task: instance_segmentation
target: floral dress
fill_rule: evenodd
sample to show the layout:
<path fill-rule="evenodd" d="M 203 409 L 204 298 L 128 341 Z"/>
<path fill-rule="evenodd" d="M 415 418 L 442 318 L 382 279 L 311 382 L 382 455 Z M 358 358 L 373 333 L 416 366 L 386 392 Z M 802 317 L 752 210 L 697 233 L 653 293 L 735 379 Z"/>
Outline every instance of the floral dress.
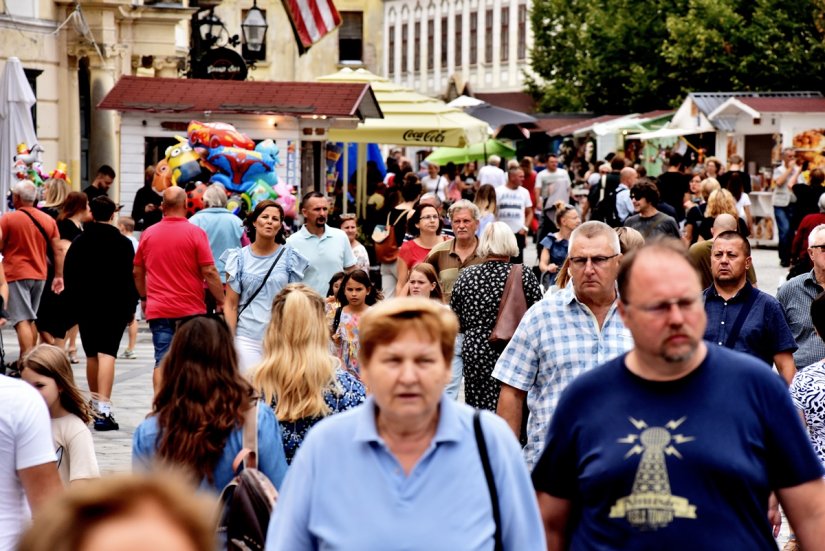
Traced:
<path fill-rule="evenodd" d="M 364 385 L 350 373 L 338 368 L 336 372 L 336 379 L 324 392 L 324 399 L 330 410 L 330 414 L 335 414 L 355 407 L 363 403 L 366 398 Z M 312 426 L 322 419 L 322 416 L 302 418 L 296 421 L 279 421 L 287 464 L 291 464 L 295 454 Z M 271 406 L 274 412 L 277 406 L 277 401 L 273 399 Z"/>
<path fill-rule="evenodd" d="M 336 332 L 337 340 L 336 351 L 346 370 L 360 379 L 360 367 L 358 358 L 360 347 L 358 324 L 361 315 L 348 313 L 346 311 L 342 311 L 338 328 Z"/>
<path fill-rule="evenodd" d="M 460 330 L 464 335 L 462 354 L 464 365 L 465 389 L 465 402 L 472 407 L 496 411 L 500 386 L 500 382 L 490 376 L 503 349 L 492 347 L 488 340 L 497 319 L 499 307 L 508 275 L 513 265 L 508 262 L 493 260 L 463 269 L 454 285 L 450 306 L 459 318 Z M 524 269 L 522 280 L 526 302 L 528 307 L 541 299 L 541 289 L 531 269 Z"/>

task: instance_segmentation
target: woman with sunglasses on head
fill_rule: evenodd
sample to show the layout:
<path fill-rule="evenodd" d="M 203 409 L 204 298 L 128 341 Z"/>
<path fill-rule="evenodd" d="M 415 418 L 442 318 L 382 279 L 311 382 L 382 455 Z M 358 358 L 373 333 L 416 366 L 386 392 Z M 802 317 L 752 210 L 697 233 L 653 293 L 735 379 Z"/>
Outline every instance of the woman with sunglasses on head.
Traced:
<path fill-rule="evenodd" d="M 284 241 L 284 211 L 282 206 L 272 200 L 264 200 L 257 204 L 245 221 L 253 244 L 246 247 L 226 250 L 220 259 L 225 264 L 226 276 L 226 298 L 224 309 L 225 318 L 234 336 L 241 372 L 245 373 L 261 360 L 263 336 L 270 319 L 272 300 L 286 284 L 302 281 L 308 265 L 307 259 Z"/>
<path fill-rule="evenodd" d="M 555 212 L 555 222 L 559 230 L 555 233 L 548 234 L 540 243 L 542 248 L 539 265 L 542 276 L 542 284 L 545 289 L 549 289 L 555 282 L 560 269 L 568 255 L 569 238 L 573 230 L 580 225 L 581 221 L 576 208 L 559 200 L 554 206 Z"/>
<path fill-rule="evenodd" d="M 408 281 L 410 270 L 425 259 L 433 247 L 446 240 L 441 234 L 443 226 L 438 210 L 432 204 L 417 204 L 410 218 L 408 225 L 408 231 L 414 238 L 402 244 L 399 250 L 399 260 L 397 264 L 397 283 L 394 296 L 403 296 L 403 291 Z"/>
<path fill-rule="evenodd" d="M 162 379 L 154 401 L 151 415 L 138 426 L 134 434 L 132 452 L 133 466 L 149 470 L 156 466 L 181 468 L 203 489 L 219 492 L 235 477 L 233 463 L 243 448 L 243 426 L 247 418 L 254 419 L 257 427 L 258 452 L 257 467 L 279 489 L 287 468 L 279 424 L 271 408 L 258 400 L 252 387 L 239 371 L 231 333 L 225 322 L 217 317 L 197 316 L 180 325 L 162 362 Z"/>

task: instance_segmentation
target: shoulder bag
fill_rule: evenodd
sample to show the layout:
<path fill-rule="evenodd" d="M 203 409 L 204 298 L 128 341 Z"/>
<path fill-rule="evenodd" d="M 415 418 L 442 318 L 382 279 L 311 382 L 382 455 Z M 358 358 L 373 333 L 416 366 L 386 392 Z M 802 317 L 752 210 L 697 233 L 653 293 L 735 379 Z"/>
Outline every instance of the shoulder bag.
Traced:
<path fill-rule="evenodd" d="M 394 223 L 390 223 L 391 212 L 387 217 L 387 226 L 376 226 L 373 232 L 372 236 L 375 247 L 376 257 L 379 262 L 384 263 L 390 263 L 395 262 L 398 256 L 399 248 L 395 235 L 395 225 L 404 217 L 408 216 L 410 209 L 399 214 Z"/>
<path fill-rule="evenodd" d="M 32 214 L 20 208 L 19 211 L 27 216 L 32 221 L 39 231 L 43 237 L 46 243 L 46 250 L 47 264 L 50 272 L 54 263 L 54 251 L 52 250 L 51 241 L 48 236 L 48 235 L 43 227 L 36 219 Z"/>
<path fill-rule="evenodd" d="M 270 266 L 261 283 L 257 289 L 252 294 L 248 301 L 239 308 L 238 313 L 238 320 L 240 317 L 243 312 L 254 300 L 266 284 L 267 281 L 276 264 L 277 264 L 281 257 L 286 247 L 285 245 L 282 245 L 274 261 Z"/>
<path fill-rule="evenodd" d="M 514 264 L 508 275 L 503 292 L 495 325 L 488 339 L 491 344 L 506 345 L 512 337 L 527 309 L 527 304 L 523 284 L 523 264 Z"/>
<path fill-rule="evenodd" d="M 480 409 L 474 412 L 473 422 L 476 441 L 490 495 L 495 525 L 494 542 L 495 542 L 494 551 L 503 551 L 503 537 L 501 523 L 501 516 L 498 495 L 494 477 L 480 420 L 481 414 Z"/>
<path fill-rule="evenodd" d="M 224 488 L 220 496 L 217 534 L 220 541 L 218 549 L 236 551 L 252 549 L 264 549 L 271 513 L 278 499 L 278 492 L 267 476 L 258 469 L 257 415 L 260 405 L 256 404 L 245 413 L 242 437 L 242 448 L 233 462 L 233 470 L 236 474 L 235 478 Z M 244 469 L 238 472 L 242 462 Z"/>

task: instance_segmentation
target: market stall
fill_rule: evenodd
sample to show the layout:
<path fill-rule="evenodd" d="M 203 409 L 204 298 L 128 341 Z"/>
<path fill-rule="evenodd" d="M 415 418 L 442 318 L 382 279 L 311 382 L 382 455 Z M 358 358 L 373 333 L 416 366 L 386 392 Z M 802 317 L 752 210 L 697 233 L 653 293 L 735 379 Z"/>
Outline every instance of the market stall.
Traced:
<path fill-rule="evenodd" d="M 261 154 L 274 168 L 271 176 L 291 187 L 297 196 L 311 189 L 320 189 L 323 181 L 324 144 L 332 127 L 354 129 L 360 121 L 383 116 L 369 84 L 345 84 L 233 81 L 123 77 L 97 107 L 104 109 L 113 109 L 122 112 L 119 151 L 120 200 L 129 210 L 135 193 L 144 185 L 144 170 L 168 157 L 169 148 L 191 139 L 191 122 L 203 123 L 206 135 L 200 139 L 207 154 L 237 164 L 230 154 L 237 153 L 247 159 Z M 229 129 L 222 128 L 225 132 L 216 132 L 213 123 L 229 124 L 239 137 L 229 137 L 243 143 L 243 137 L 254 142 L 239 148 L 246 151 L 222 151 L 217 148 L 227 146 Z M 267 144 L 264 152 L 257 151 L 265 140 L 271 140 L 274 150 Z"/>

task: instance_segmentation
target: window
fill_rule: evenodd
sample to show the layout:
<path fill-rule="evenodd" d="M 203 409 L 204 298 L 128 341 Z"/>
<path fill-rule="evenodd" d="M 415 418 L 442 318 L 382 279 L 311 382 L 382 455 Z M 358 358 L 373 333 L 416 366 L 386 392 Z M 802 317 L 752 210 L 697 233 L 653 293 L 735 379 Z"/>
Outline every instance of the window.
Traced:
<path fill-rule="evenodd" d="M 501 18 L 500 55 L 500 59 L 503 63 L 509 60 L 509 16 L 510 14 L 509 7 L 505 6 L 501 12 Z"/>
<path fill-rule="evenodd" d="M 406 75 L 408 71 L 408 35 L 409 23 L 405 24 L 402 23 L 401 52 L 401 74 Z"/>
<path fill-rule="evenodd" d="M 339 61 L 342 63 L 361 63 L 363 59 L 362 51 L 363 39 L 363 12 L 341 12 L 342 23 L 339 29 Z"/>
<path fill-rule="evenodd" d="M 433 70 L 434 66 L 434 51 L 435 53 L 434 36 L 435 32 L 434 27 L 434 20 L 429 18 L 428 23 L 427 50 L 427 66 L 428 70 Z"/>
<path fill-rule="evenodd" d="M 518 10 L 517 56 L 520 61 L 526 58 L 526 42 L 527 20 L 527 5 L 519 5 Z"/>
<path fill-rule="evenodd" d="M 36 80 L 44 71 L 40 69 L 34 69 L 24 68 L 25 75 L 35 97 L 37 99 L 37 84 Z M 31 107 L 32 123 L 36 133 L 37 131 L 37 102 L 35 102 Z M 33 144 L 27 144 L 31 146 Z"/>
<path fill-rule="evenodd" d="M 462 27 L 463 19 L 462 14 L 458 13 L 455 19 L 455 30 L 454 34 L 455 38 L 454 49 L 455 57 L 454 55 L 455 63 L 454 61 L 456 67 L 460 67 L 462 63 Z"/>
<path fill-rule="evenodd" d="M 445 16 L 441 18 L 441 36 L 440 51 L 441 66 L 445 71 L 447 67 L 448 49 L 448 18 Z"/>
<path fill-rule="evenodd" d="M 474 65 L 478 63 L 478 16 L 477 12 L 473 12 L 470 14 L 469 35 L 469 64 Z"/>
<path fill-rule="evenodd" d="M 493 39 L 493 9 L 487 9 L 485 13 L 485 44 L 484 63 L 492 63 Z"/>
<path fill-rule="evenodd" d="M 395 73 L 395 52 L 396 48 L 395 39 L 395 27 L 394 25 L 389 28 L 388 49 L 388 73 L 391 75 Z"/>
<path fill-rule="evenodd" d="M 416 20 L 415 24 L 413 41 L 414 55 L 414 71 L 419 72 L 421 68 L 421 22 Z"/>

